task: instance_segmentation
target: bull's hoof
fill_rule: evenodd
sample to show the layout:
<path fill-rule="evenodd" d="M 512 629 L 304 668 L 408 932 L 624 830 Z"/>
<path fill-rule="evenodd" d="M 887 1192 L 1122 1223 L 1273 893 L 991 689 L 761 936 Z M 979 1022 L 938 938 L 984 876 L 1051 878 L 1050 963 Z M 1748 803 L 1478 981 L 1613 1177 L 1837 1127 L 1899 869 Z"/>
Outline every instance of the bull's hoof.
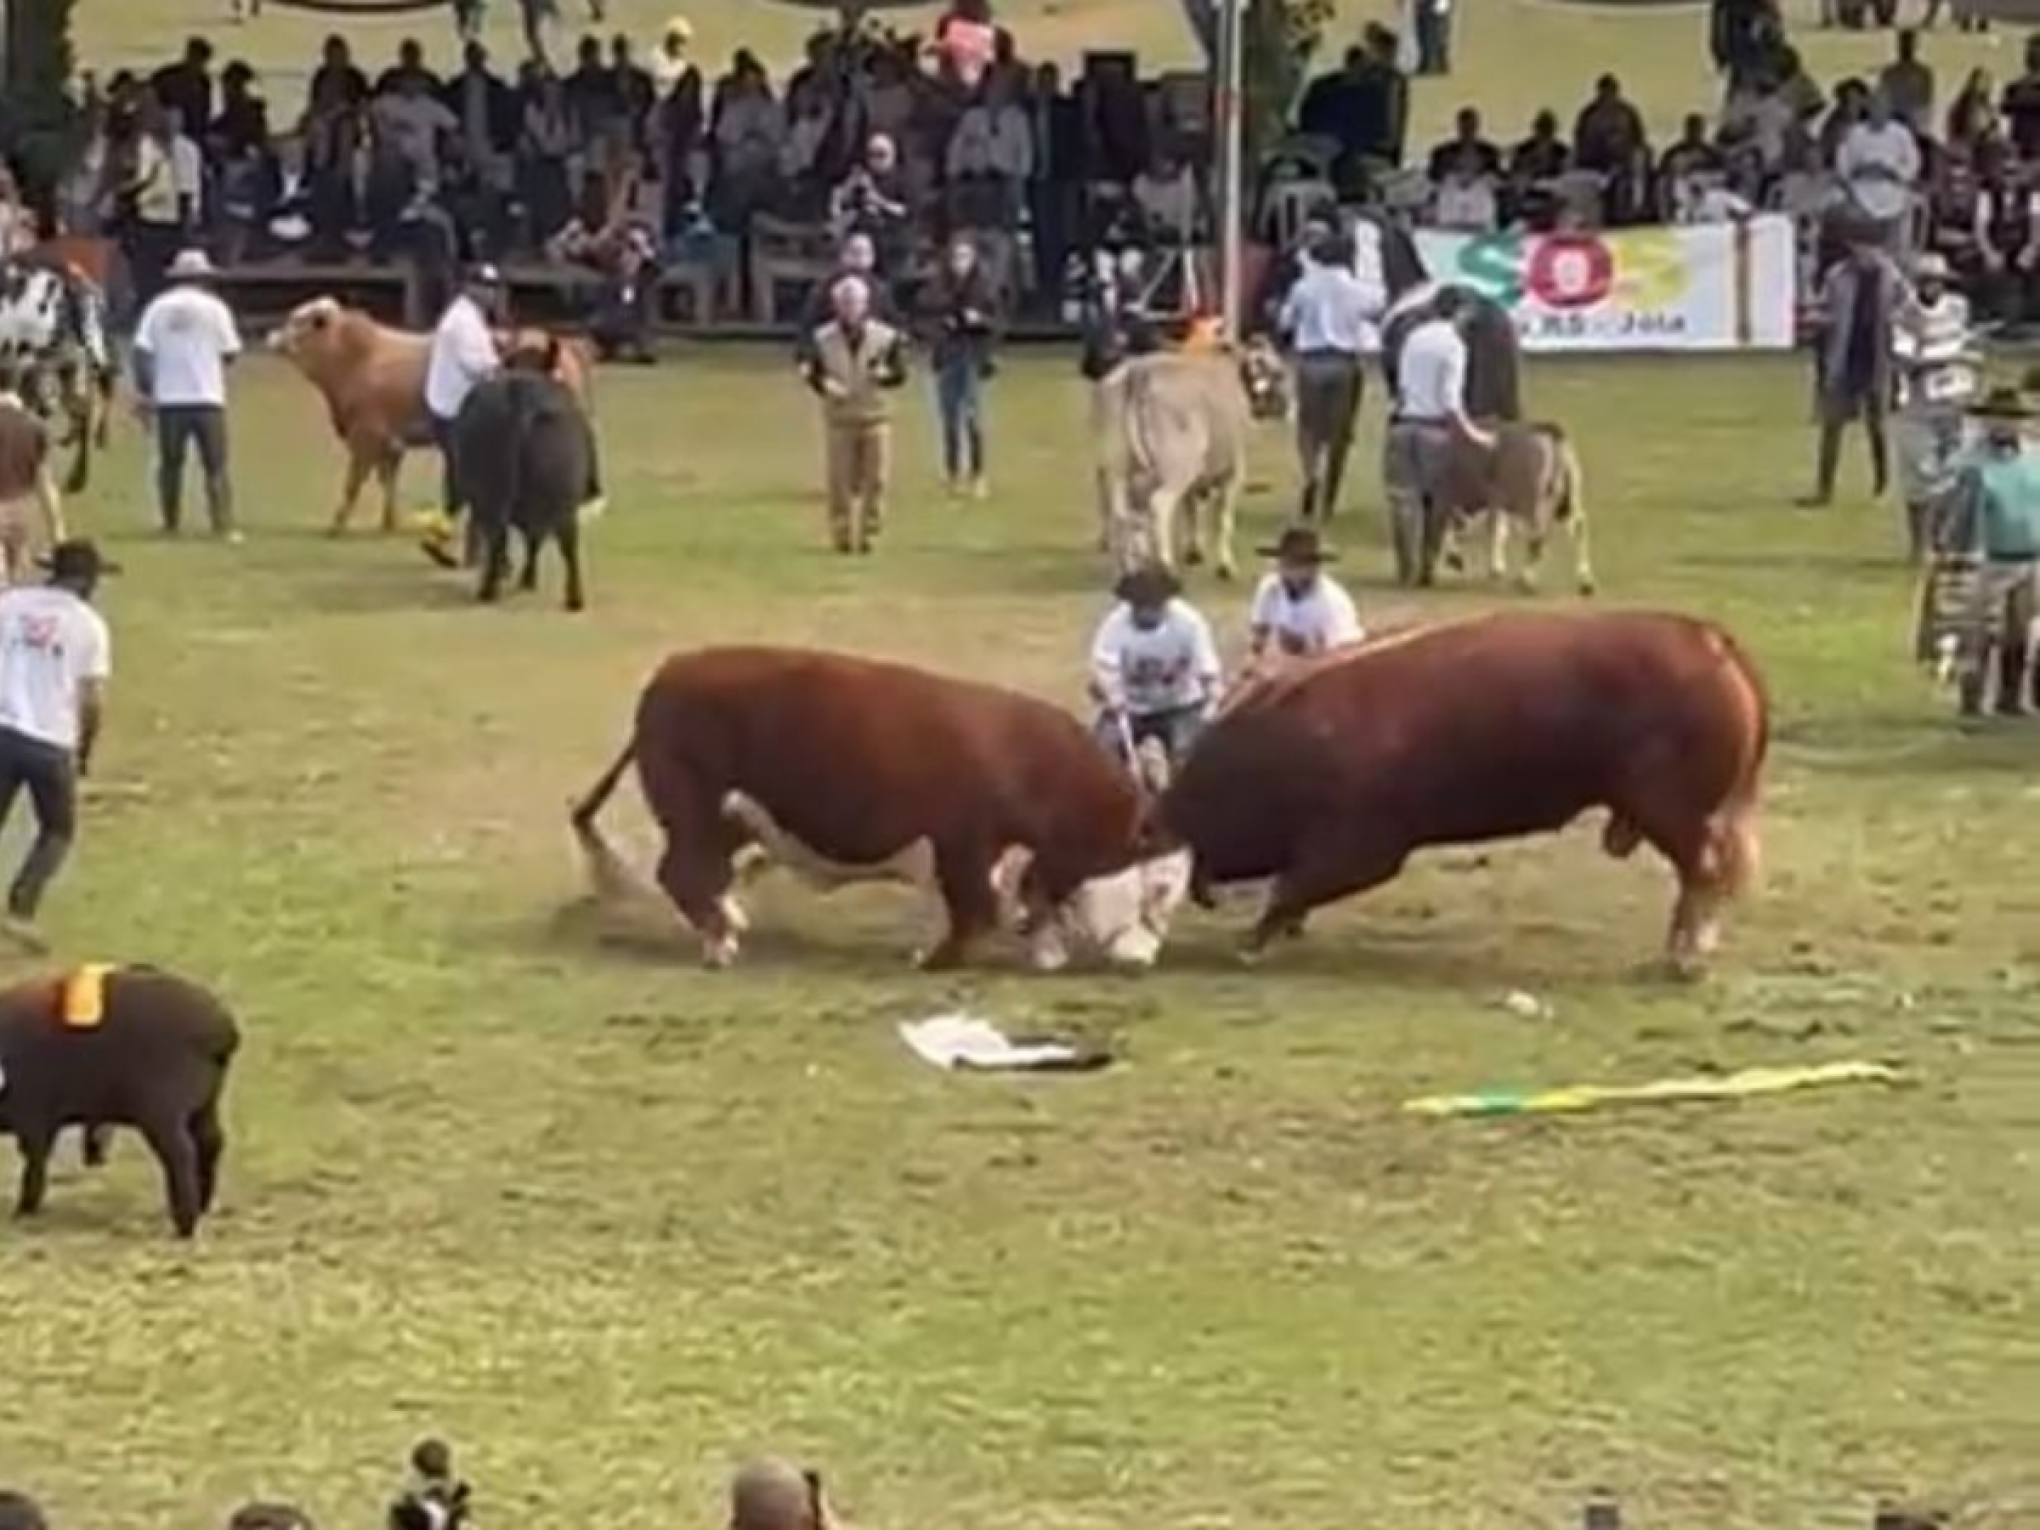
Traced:
<path fill-rule="evenodd" d="M 1578 585 L 1578 594 L 1585 598 L 1593 598 L 1598 594 L 1597 583 L 1591 579 L 1582 579 Z"/>
<path fill-rule="evenodd" d="M 565 611 L 570 614 L 577 614 L 585 612 L 587 605 L 584 599 L 577 598 L 569 598 L 564 604 Z"/>
<path fill-rule="evenodd" d="M 1535 596 L 1538 592 L 1538 580 L 1532 575 L 1526 573 L 1518 576 L 1516 586 L 1519 593 L 1525 596 Z"/>
<path fill-rule="evenodd" d="M 739 940 L 735 933 L 729 933 L 717 939 L 704 940 L 702 950 L 703 967 L 711 971 L 727 970 L 734 965 L 739 953 Z"/>
<path fill-rule="evenodd" d="M 1232 582 L 1236 576 L 1236 568 L 1229 562 L 1224 562 L 1219 564 L 1216 570 L 1217 577 L 1223 582 Z"/>
<path fill-rule="evenodd" d="M 1202 549 L 1198 547 L 1190 547 L 1184 554 L 1183 561 L 1186 567 L 1200 567 L 1204 561 L 1204 555 Z"/>

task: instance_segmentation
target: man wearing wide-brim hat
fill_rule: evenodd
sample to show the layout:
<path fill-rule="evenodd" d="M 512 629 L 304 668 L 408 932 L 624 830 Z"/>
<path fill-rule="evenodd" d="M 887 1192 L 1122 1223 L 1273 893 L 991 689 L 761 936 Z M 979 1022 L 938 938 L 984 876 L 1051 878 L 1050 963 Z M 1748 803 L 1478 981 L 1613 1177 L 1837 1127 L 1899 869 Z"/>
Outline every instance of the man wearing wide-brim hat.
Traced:
<path fill-rule="evenodd" d="M 1982 445 L 1957 482 L 1940 540 L 1947 552 L 1969 555 L 1977 561 L 1970 638 L 1962 652 L 1961 695 L 1963 712 L 1973 715 L 1983 710 L 1995 671 L 1995 710 L 2004 715 L 2022 715 L 2036 703 L 2032 648 L 2033 623 L 2040 618 L 2040 460 L 2025 441 L 2037 413 L 2018 390 L 2002 386 L 1991 391 L 1970 410 L 1984 432 Z"/>
<path fill-rule="evenodd" d="M 1277 568 L 1263 578 L 1252 601 L 1250 620 L 1250 652 L 1252 661 L 1259 662 L 1271 646 L 1287 657 L 1302 657 L 1359 641 L 1364 635 L 1355 606 L 1348 592 L 1324 570 L 1337 556 L 1314 527 L 1298 526 L 1286 529 L 1275 544 L 1259 549 L 1259 555 L 1274 560 Z"/>
<path fill-rule="evenodd" d="M 206 252 L 192 247 L 178 253 L 167 268 L 169 286 L 146 307 L 138 323 L 134 340 L 135 380 L 144 408 L 154 417 L 157 440 L 157 495 L 162 527 L 168 536 L 180 533 L 184 469 L 190 449 L 196 447 L 204 477 L 209 519 L 215 536 L 237 542 L 229 474 L 226 375 L 242 344 L 233 313 L 210 287 L 216 272 Z"/>
<path fill-rule="evenodd" d="M 1100 625 L 1092 646 L 1090 693 L 1101 709 L 1094 728 L 1102 744 L 1131 767 L 1133 750 L 1153 739 L 1173 762 L 1181 758 L 1222 695 L 1223 672 L 1210 625 L 1182 596 L 1176 576 L 1157 566 L 1144 566 L 1123 575 L 1113 587 L 1116 604 Z"/>
<path fill-rule="evenodd" d="M 1965 407 L 1975 399 L 1981 377 L 1981 358 L 1975 353 L 1968 299 L 1951 286 L 1951 271 L 1946 257 L 1931 251 L 1919 255 L 1912 265 L 1910 291 L 1896 314 L 1893 340 L 1899 407 L 1896 434 L 1898 484 L 1905 506 L 1910 558 L 1917 563 L 1928 553 L 1933 511 L 1956 482 L 1963 456 Z"/>

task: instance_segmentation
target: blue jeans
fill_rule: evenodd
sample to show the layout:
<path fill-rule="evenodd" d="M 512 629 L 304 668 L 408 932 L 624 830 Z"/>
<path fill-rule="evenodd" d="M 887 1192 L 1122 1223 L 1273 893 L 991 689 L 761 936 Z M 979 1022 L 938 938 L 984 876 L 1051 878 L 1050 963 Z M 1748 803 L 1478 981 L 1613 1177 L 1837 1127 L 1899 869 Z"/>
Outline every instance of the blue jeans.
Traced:
<path fill-rule="evenodd" d="M 1122 732 L 1119 713 L 1101 711 L 1093 724 L 1094 735 L 1106 750 L 1130 768 L 1133 763 L 1126 755 L 1128 738 L 1134 748 L 1151 739 L 1160 743 L 1172 765 L 1180 763 L 1201 729 L 1205 711 L 1200 704 L 1181 708 L 1145 714 L 1123 713 L 1125 726 Z"/>
<path fill-rule="evenodd" d="M 981 477 L 986 469 L 983 415 L 983 381 L 977 357 L 966 355 L 948 359 L 936 369 L 935 379 L 942 438 L 944 471 L 951 481 Z"/>

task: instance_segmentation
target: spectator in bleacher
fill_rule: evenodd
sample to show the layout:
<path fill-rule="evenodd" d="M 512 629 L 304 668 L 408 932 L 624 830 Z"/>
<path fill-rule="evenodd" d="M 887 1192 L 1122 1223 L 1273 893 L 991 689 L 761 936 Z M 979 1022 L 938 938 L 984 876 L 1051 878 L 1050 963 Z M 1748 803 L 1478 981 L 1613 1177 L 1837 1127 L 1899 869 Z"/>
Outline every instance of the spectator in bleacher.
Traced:
<path fill-rule="evenodd" d="M 1441 76 L 1451 72 L 1454 0 L 1405 0 L 1405 14 L 1415 45 L 1415 73 L 1424 76 Z"/>
<path fill-rule="evenodd" d="M 1501 177 L 1483 170 L 1480 156 L 1462 153 L 1447 160 L 1444 175 L 1433 182 L 1428 220 L 1435 228 L 1464 233 L 1493 233 L 1501 226 Z"/>
<path fill-rule="evenodd" d="M 909 143 L 916 129 L 921 102 L 913 80 L 911 62 L 896 48 L 885 48 L 872 58 L 867 74 L 859 80 L 857 95 L 859 109 L 867 135 L 883 135 L 902 145 Z"/>
<path fill-rule="evenodd" d="M 327 37 L 322 50 L 322 62 L 311 78 L 308 90 L 308 111 L 315 113 L 362 105 L 368 101 L 370 93 L 367 77 L 353 62 L 350 48 L 345 38 L 336 35 Z"/>
<path fill-rule="evenodd" d="M 2030 160 L 2040 158 L 2040 33 L 2027 38 L 2024 53 L 2024 72 L 2006 87 L 2002 104 L 2002 114 L 2009 128 L 2012 140 L 2022 158 Z"/>
<path fill-rule="evenodd" d="M 183 121 L 199 131 L 212 120 L 214 107 L 211 69 L 214 53 L 211 44 L 202 38 L 193 38 L 187 43 L 183 57 L 178 62 L 159 69 L 149 81 L 151 91 L 166 110 L 177 113 Z"/>
<path fill-rule="evenodd" d="M 1062 287 L 1071 257 L 1071 243 L 1079 221 L 1078 199 L 1083 181 L 1081 121 L 1076 103 L 1062 87 L 1060 71 L 1049 62 L 1037 69 L 1030 97 L 1034 138 L 1034 172 L 1029 185 L 1030 230 L 1035 260 L 1036 291 L 1049 295 Z"/>
<path fill-rule="evenodd" d="M 1699 112 L 1685 116 L 1680 136 L 1664 152 L 1659 161 L 1658 175 L 1661 180 L 1670 181 L 1689 175 L 1721 172 L 1725 167 L 1724 155 L 1709 134 L 1707 119 Z"/>
<path fill-rule="evenodd" d="M 1027 179 L 1032 169 L 1033 141 L 1027 117 L 1003 75 L 988 76 L 975 101 L 963 114 L 948 145 L 945 168 L 952 228 L 1010 233 L 1018 227 Z M 1004 275 L 1004 261 L 994 261 Z"/>
<path fill-rule="evenodd" d="M 397 54 L 397 62 L 378 77 L 373 88 L 377 95 L 394 93 L 407 78 L 420 79 L 428 91 L 436 95 L 443 91 L 443 83 L 426 64 L 423 46 L 415 39 L 406 38 L 400 42 Z"/>
<path fill-rule="evenodd" d="M 965 236 L 950 243 L 942 267 L 923 295 L 922 310 L 936 388 L 945 477 L 951 496 L 988 497 L 984 387 L 993 370 L 999 306 L 997 288 L 981 262 L 976 244 Z"/>
<path fill-rule="evenodd" d="M 706 191 L 705 170 L 698 161 L 705 148 L 706 111 L 702 75 L 687 54 L 692 28 L 683 17 L 670 20 L 652 61 L 652 76 L 658 100 L 648 137 L 667 200 L 663 231 L 673 234 L 680 226 L 682 208 L 698 203 Z"/>
<path fill-rule="evenodd" d="M 1619 81 L 1612 75 L 1602 75 L 1595 85 L 1593 98 L 1577 117 L 1573 141 L 1574 164 L 1580 169 L 1603 176 L 1605 217 L 1610 224 L 1621 226 L 1637 222 L 1645 213 L 1650 162 L 1649 147 L 1641 114 L 1624 97 Z"/>
<path fill-rule="evenodd" d="M 1718 72 L 1733 76 L 1755 66 L 1783 37 L 1783 27 L 1776 0 L 1712 0 L 1709 37 L 1710 52 Z"/>
<path fill-rule="evenodd" d="M 769 203 L 774 193 L 786 124 L 762 65 L 750 52 L 741 49 L 735 56 L 731 71 L 718 82 L 713 99 L 710 127 L 714 167 L 710 184 L 711 214 L 725 232 L 740 236 L 747 232 L 753 213 Z"/>
<path fill-rule="evenodd" d="M 2036 225 L 2036 194 L 2026 185 L 2016 158 L 2001 147 L 1992 147 L 1983 158 L 1974 227 L 1977 259 L 1981 274 L 1979 306 L 1992 318 L 2007 324 L 2023 323 L 2040 310 L 2033 302 L 2036 264 L 2040 264 L 2040 225 Z"/>
<path fill-rule="evenodd" d="M 1976 148 L 1967 142 L 1948 144 L 1937 159 L 1929 181 L 1928 202 L 1930 248 L 1943 257 L 1966 290 L 1979 294 L 1983 279 L 1982 259 L 1976 236 L 1982 187 Z"/>
<path fill-rule="evenodd" d="M 1312 83 L 1298 118 L 1300 131 L 1329 138 L 1339 145 L 1339 160 L 1334 169 L 1335 181 L 1343 188 L 1360 186 L 1370 165 L 1399 166 L 1405 149 L 1408 106 L 1408 82 L 1397 63 L 1398 40 L 1393 32 L 1375 22 L 1363 32 L 1363 46 L 1348 51 L 1343 70 Z"/>
<path fill-rule="evenodd" d="M 780 146 L 778 202 L 786 215 L 803 220 L 822 214 L 833 224 L 836 210 L 827 179 L 827 155 L 838 125 L 834 100 L 812 87 L 796 97 L 789 92 L 786 130 Z M 860 161 L 851 173 L 864 169 Z"/>
<path fill-rule="evenodd" d="M 346 257 L 349 236 L 362 220 L 361 187 L 356 164 L 368 142 L 367 110 L 346 95 L 344 76 L 329 76 L 326 84 L 314 86 L 313 106 L 305 121 L 301 159 L 314 258 L 331 261 Z"/>
<path fill-rule="evenodd" d="M 1918 204 L 1923 169 L 1919 142 L 1910 126 L 1895 116 L 1890 101 L 1880 93 L 1872 96 L 1864 120 L 1849 130 L 1840 145 L 1834 165 L 1846 196 L 1863 217 L 1882 230 L 1887 250 L 1899 256 L 1909 248 L 1913 218 Z"/>
<path fill-rule="evenodd" d="M 1483 136 L 1481 114 L 1475 109 L 1467 106 L 1456 113 L 1454 136 L 1432 150 L 1428 164 L 1429 178 L 1435 183 L 1444 181 L 1456 171 L 1463 177 L 1499 180 L 1504 168 L 1500 150 Z"/>
<path fill-rule="evenodd" d="M 633 148 L 640 150 L 649 146 L 646 136 L 653 109 L 659 98 L 653 73 L 638 63 L 629 37 L 619 33 L 611 41 L 610 64 L 616 96 L 629 131 Z"/>
<path fill-rule="evenodd" d="M 24 203 L 12 170 L 0 161 L 0 260 L 11 260 L 28 251 L 37 241 L 39 234 L 33 213 Z"/>
<path fill-rule="evenodd" d="M 598 168 L 606 169 L 630 135 L 617 74 L 603 61 L 600 40 L 586 35 L 578 44 L 576 68 L 565 78 L 565 91 L 569 110 L 573 114 L 577 138 Z"/>
<path fill-rule="evenodd" d="M 47 1520 L 36 1502 L 24 1494 L 0 1489 L 0 1530 L 48 1530 Z"/>
<path fill-rule="evenodd" d="M 1167 252 L 1191 252 L 1197 244 L 1202 211 L 1200 186 L 1192 164 L 1171 145 L 1157 145 L 1152 161 L 1136 176 L 1131 189 L 1131 209 L 1137 222 L 1136 231 L 1141 243 L 1151 249 Z"/>
<path fill-rule="evenodd" d="M 839 242 L 853 232 L 868 235 L 877 251 L 879 271 L 885 280 L 894 281 L 904 274 L 912 254 L 911 212 L 893 140 L 878 134 L 868 141 L 863 158 L 832 191 L 829 207 L 829 226 Z"/>
<path fill-rule="evenodd" d="M 1921 133 L 1931 132 L 1936 81 L 1933 70 L 1918 58 L 1918 32 L 1907 27 L 1896 34 L 1895 57 L 1880 73 L 1878 87 L 1900 119 Z"/>
<path fill-rule="evenodd" d="M 219 111 L 207 127 L 205 134 L 210 152 L 221 158 L 234 158 L 253 152 L 267 154 L 272 147 L 267 107 L 259 92 L 255 72 L 246 62 L 236 61 L 227 66 L 221 77 L 221 94 Z"/>
<path fill-rule="evenodd" d="M 1837 85 L 1832 106 L 1820 124 L 1817 143 L 1821 161 L 1830 167 L 1836 166 L 1844 143 L 1850 134 L 1869 117 L 1870 88 L 1860 79 L 1848 78 Z"/>
<path fill-rule="evenodd" d="M 1571 169 L 1571 151 L 1560 135 L 1557 115 L 1548 109 L 1539 111 L 1533 119 L 1530 134 L 1511 150 L 1504 212 L 1508 222 L 1526 221 L 1536 228 L 1550 228 L 1557 210 L 1551 184 Z"/>
<path fill-rule="evenodd" d="M 184 241 L 184 208 L 179 195 L 171 119 L 152 94 L 143 94 L 137 110 L 131 160 L 121 192 L 124 249 L 136 303 L 144 306 L 163 289 L 168 264 Z"/>
<path fill-rule="evenodd" d="M 526 237 L 533 246 L 543 247 L 573 216 L 569 163 L 576 148 L 573 122 L 559 77 L 535 58 L 520 69 L 519 94 L 522 106 L 517 155 L 517 196 L 526 209 Z"/>
<path fill-rule="evenodd" d="M 177 191 L 181 227 L 188 234 L 202 227 L 208 215 L 206 158 L 198 140 L 204 129 L 203 121 L 188 130 L 181 112 L 172 110 L 165 113 L 173 180 Z"/>
<path fill-rule="evenodd" d="M 1952 145 L 1959 144 L 1973 147 L 2001 137 L 2004 129 L 1997 105 L 1997 93 L 1993 79 L 1987 70 L 1977 69 L 1972 71 L 1950 105 L 1945 124 L 1946 141 Z"/>
<path fill-rule="evenodd" d="M 105 101 L 96 99 L 86 106 L 80 123 L 82 146 L 56 188 L 56 214 L 61 231 L 84 237 L 99 237 L 105 232 L 112 209 L 110 191 L 114 185 Z"/>
<path fill-rule="evenodd" d="M 436 193 L 442 183 L 445 158 L 461 125 L 454 112 L 415 77 L 407 77 L 389 94 L 377 97 L 370 112 L 376 139 L 376 178 L 385 189 L 386 200 L 400 205 L 416 192 Z"/>

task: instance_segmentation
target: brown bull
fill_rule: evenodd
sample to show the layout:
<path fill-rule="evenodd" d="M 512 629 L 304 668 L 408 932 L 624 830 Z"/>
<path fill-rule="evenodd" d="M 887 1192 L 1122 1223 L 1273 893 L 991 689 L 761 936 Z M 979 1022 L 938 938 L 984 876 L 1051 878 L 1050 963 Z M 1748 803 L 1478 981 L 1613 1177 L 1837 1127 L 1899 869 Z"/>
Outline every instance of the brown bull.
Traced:
<path fill-rule="evenodd" d="M 1188 847 L 1199 897 L 1218 884 L 1275 879 L 1248 949 L 1300 931 L 1311 910 L 1391 881 L 1417 849 L 1553 832 L 1597 806 L 1610 812 L 1602 844 L 1620 858 L 1647 841 L 1672 863 L 1681 885 L 1667 944 L 1675 967 L 1690 970 L 1715 947 L 1721 905 L 1751 881 L 1758 862 L 1757 797 L 1768 735 L 1768 707 L 1760 677 L 1731 637 L 1710 624 L 1674 615 L 1504 613 L 1397 634 L 1296 665 L 1245 692 L 1210 725 L 1150 817 L 1149 848 Z"/>
<path fill-rule="evenodd" d="M 1075 719 L 1039 699 L 893 664 L 813 651 L 724 647 L 675 656 L 655 673 L 639 699 L 632 739 L 571 816 L 600 887 L 626 879 L 595 825 L 597 816 L 632 762 L 666 841 L 656 880 L 699 936 L 711 967 L 733 962 L 747 921 L 732 895 L 740 861 L 761 857 L 789 866 L 823 888 L 868 881 L 906 881 L 937 892 L 947 912 L 947 932 L 921 964 L 932 969 L 956 965 L 1007 916 L 1001 896 L 1016 894 L 1040 967 L 1061 965 L 1064 933 L 1126 965 L 1150 964 L 1187 880 L 1187 857 L 1162 856 L 1154 867 L 1133 864 L 1142 799 L 1133 782 Z"/>
<path fill-rule="evenodd" d="M 333 428 L 349 455 L 340 501 L 330 529 L 337 536 L 349 529 L 361 492 L 373 473 L 382 494 L 381 529 L 392 532 L 397 526 L 397 479 L 405 451 L 433 441 L 424 395 L 432 336 L 385 326 L 366 313 L 324 296 L 298 306 L 272 336 L 269 343 L 314 384 L 326 403 Z M 578 342 L 553 343 L 541 331 L 512 329 L 499 337 L 499 347 L 509 361 L 542 350 L 556 363 L 553 374 L 587 404 L 590 372 L 587 349 Z"/>
<path fill-rule="evenodd" d="M 1585 596 L 1595 593 L 1582 471 L 1574 445 L 1559 426 L 1543 423 L 1504 422 L 1494 428 L 1490 443 L 1456 432 L 1441 465 L 1441 485 L 1429 513 L 1442 517 L 1447 536 L 1485 516 L 1489 519 L 1488 575 L 1499 581 L 1507 574 L 1507 546 L 1512 530 L 1524 538 L 1527 555 L 1517 580 L 1524 590 L 1535 590 L 1546 542 L 1557 527 L 1565 527 L 1571 544 L 1577 587 Z M 1460 555 L 1448 542 L 1448 559 L 1456 564 Z"/>

